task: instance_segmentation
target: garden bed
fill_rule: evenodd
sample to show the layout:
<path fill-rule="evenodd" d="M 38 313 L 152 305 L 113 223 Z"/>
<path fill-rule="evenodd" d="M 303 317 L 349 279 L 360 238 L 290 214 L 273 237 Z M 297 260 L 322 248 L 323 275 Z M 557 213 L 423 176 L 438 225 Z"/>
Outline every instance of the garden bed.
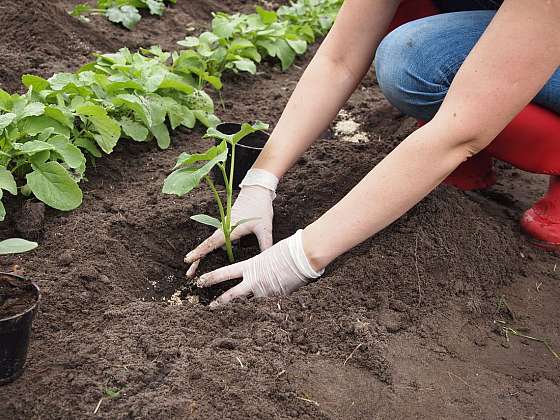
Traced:
<path fill-rule="evenodd" d="M 217 291 L 199 291 L 185 282 L 183 256 L 209 234 L 211 229 L 189 220 L 190 214 L 214 212 L 212 193 L 201 188 L 181 199 L 161 194 L 162 183 L 181 151 L 203 151 L 208 145 L 200 129 L 175 131 L 170 149 L 161 152 L 152 144 L 121 142 L 114 153 L 88 168 L 87 182 L 83 182 L 84 205 L 67 214 L 8 200 L 8 218 L 0 227 L 0 238 L 20 235 L 40 242 L 40 248 L 23 256 L 0 259 L 0 269 L 7 270 L 17 263 L 43 290 L 43 298 L 35 323 L 27 370 L 16 383 L 0 388 L 0 419 L 96 417 L 107 418 L 202 418 L 206 419 L 335 418 L 559 418 L 560 364 L 542 344 L 511 336 L 507 343 L 493 321 L 502 320 L 531 328 L 530 335 L 549 338 L 553 348 L 560 349 L 560 290 L 555 257 L 528 246 L 515 221 L 544 188 L 544 179 L 500 166 L 501 183 L 486 193 L 464 193 L 442 186 L 397 223 L 334 262 L 321 280 L 288 297 L 242 301 L 213 312 L 204 306 Z M 132 33 L 97 17 L 87 25 L 65 14 L 76 1 L 6 1 L 0 5 L 0 25 L 5 29 L 0 44 L 0 87 L 17 91 L 22 72 L 47 76 L 56 71 L 73 69 L 89 60 L 88 53 L 159 44 L 168 49 L 184 37 L 187 25 L 198 29 L 208 25 L 211 11 L 250 11 L 254 1 L 181 0 L 161 18 L 145 17 Z M 382 97 L 372 74 L 364 82 L 333 126 L 282 180 L 275 205 L 275 240 L 283 239 L 315 219 L 338 200 L 414 127 L 414 122 L 400 115 Z M 223 93 L 225 109 L 217 109 L 222 120 L 275 122 L 309 58 L 310 52 L 286 73 L 265 64 L 256 76 L 226 76 Z M 227 263 L 222 251 L 209 255 L 199 270 L 207 271 Z M 255 241 L 242 242 L 239 255 L 243 259 L 256 253 Z M 497 302 L 503 295 L 515 318 Z"/>

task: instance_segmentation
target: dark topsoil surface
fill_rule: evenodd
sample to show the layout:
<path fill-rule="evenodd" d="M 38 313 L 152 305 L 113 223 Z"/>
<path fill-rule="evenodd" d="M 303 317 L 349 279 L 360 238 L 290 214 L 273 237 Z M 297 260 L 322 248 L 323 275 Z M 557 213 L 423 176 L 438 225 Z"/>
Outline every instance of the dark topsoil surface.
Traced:
<path fill-rule="evenodd" d="M 528 246 L 515 221 L 542 191 L 545 179 L 500 165 L 501 184 L 484 193 L 464 193 L 442 186 L 397 223 L 334 262 L 322 279 L 289 297 L 241 301 L 214 312 L 185 298 L 181 305 L 170 305 L 167 300 L 176 290 L 185 289 L 183 296 L 197 291 L 185 284 L 183 256 L 210 233 L 207 228 L 190 221 L 188 215 L 213 210 L 211 194 L 203 188 L 182 199 L 160 194 L 161 184 L 179 152 L 204 148 L 199 132 L 179 131 L 168 151 L 159 151 L 152 145 L 122 144 L 114 154 L 89 168 L 83 207 L 68 214 L 47 210 L 33 204 L 9 203 L 12 217 L 0 226 L 0 237 L 19 235 L 40 240 L 41 248 L 26 255 L 0 259 L 0 268 L 9 269 L 15 263 L 40 285 L 44 296 L 35 324 L 27 369 L 22 378 L 0 390 L 0 419 L 73 418 L 319 419 L 422 418 L 554 419 L 560 417 L 560 362 L 540 343 L 510 335 L 508 343 L 495 327 L 494 320 L 504 320 L 516 327 L 529 327 L 529 335 L 549 338 L 553 348 L 560 349 L 560 295 L 556 257 Z M 0 5 L 0 86 L 18 90 L 20 73 L 31 72 L 46 75 L 61 69 L 72 69 L 86 61 L 90 51 L 160 43 L 168 48 L 184 36 L 184 26 L 207 26 L 212 10 L 247 10 L 249 3 L 238 1 L 182 0 L 161 19 L 145 18 L 135 32 L 128 32 L 97 18 L 89 25 L 72 19 L 63 12 L 73 1 L 2 1 Z M 372 140 L 368 143 L 345 143 L 331 130 L 303 157 L 282 181 L 275 207 L 275 239 L 282 239 L 310 222 L 338 200 L 413 128 L 413 122 L 401 116 L 382 97 L 371 75 L 344 108 Z M 225 85 L 223 119 L 276 121 L 309 56 L 285 74 L 265 64 L 261 75 L 231 77 Z M 219 251 L 203 262 L 202 271 L 216 268 L 226 260 Z M 118 398 L 104 398 L 96 415 L 92 414 L 107 388 L 122 390 Z M 240 255 L 247 257 L 257 252 L 251 242 L 245 241 Z M 497 306 L 498 297 L 504 296 L 515 317 Z M 200 295 L 204 303 L 212 296 Z"/>

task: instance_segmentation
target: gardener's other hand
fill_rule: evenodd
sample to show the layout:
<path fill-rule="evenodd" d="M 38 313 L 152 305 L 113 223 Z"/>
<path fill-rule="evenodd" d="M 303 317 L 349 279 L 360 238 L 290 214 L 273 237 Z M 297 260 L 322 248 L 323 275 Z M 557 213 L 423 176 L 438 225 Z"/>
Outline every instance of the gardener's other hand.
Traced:
<path fill-rule="evenodd" d="M 256 297 L 287 295 L 305 285 L 312 279 L 320 277 L 324 271 L 317 272 L 310 264 L 303 247 L 303 231 L 299 230 L 292 236 L 280 242 L 251 259 L 227 266 L 201 276 L 197 283 L 197 287 L 209 287 L 228 280 L 239 278 L 243 278 L 242 282 L 224 293 L 211 304 L 211 308 L 228 303 L 238 297 L 252 295 Z"/>
<path fill-rule="evenodd" d="M 273 245 L 272 231 L 273 209 L 272 203 L 276 195 L 275 191 L 278 183 L 278 178 L 270 172 L 260 169 L 251 169 L 240 185 L 241 190 L 232 208 L 232 225 L 242 220 L 253 219 L 238 226 L 231 234 L 231 239 L 236 240 L 243 236 L 253 233 L 257 238 L 262 252 Z M 191 264 L 187 273 L 187 277 L 192 278 L 195 274 L 201 259 L 211 252 L 225 244 L 224 233 L 219 229 L 185 257 L 185 263 Z"/>

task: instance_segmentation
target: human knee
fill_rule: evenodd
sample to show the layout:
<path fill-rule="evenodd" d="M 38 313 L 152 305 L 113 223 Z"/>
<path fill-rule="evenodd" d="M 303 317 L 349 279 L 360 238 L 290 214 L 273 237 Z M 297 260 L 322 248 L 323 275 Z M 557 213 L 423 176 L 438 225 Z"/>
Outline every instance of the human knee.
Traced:
<path fill-rule="evenodd" d="M 377 80 L 380 88 L 388 100 L 403 113 L 421 119 L 430 119 L 437 111 L 447 91 L 447 86 L 438 77 L 442 72 L 434 68 L 433 61 L 428 58 L 433 46 L 430 43 L 430 34 L 426 34 L 416 22 L 411 22 L 396 29 L 386 36 L 378 47 L 375 58 L 375 68 Z"/>

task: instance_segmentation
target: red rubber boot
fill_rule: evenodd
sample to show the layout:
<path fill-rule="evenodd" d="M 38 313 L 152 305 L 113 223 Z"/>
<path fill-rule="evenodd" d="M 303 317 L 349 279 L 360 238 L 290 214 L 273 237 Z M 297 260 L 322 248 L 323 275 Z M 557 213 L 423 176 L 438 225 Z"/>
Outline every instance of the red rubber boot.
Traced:
<path fill-rule="evenodd" d="M 551 250 L 560 250 L 560 176 L 551 176 L 550 178 L 548 191 L 543 198 L 533 205 L 533 207 L 526 211 L 522 217 L 520 223 L 522 228 L 527 234 L 531 236 L 535 245 Z"/>
<path fill-rule="evenodd" d="M 548 190 L 544 197 L 523 214 L 521 221 L 521 228 L 534 239 L 534 243 L 544 248 L 560 250 L 560 175 L 560 131 L 560 116 L 552 112 L 533 104 L 529 104 L 511 122 L 486 149 L 491 156 L 509 163 L 516 167 L 529 172 L 551 175 Z"/>
<path fill-rule="evenodd" d="M 485 189 L 495 184 L 497 180 L 493 165 L 492 157 L 487 151 L 483 150 L 463 163 L 450 175 L 444 181 L 445 184 L 450 185 L 462 190 L 469 191 L 467 190 Z"/>

